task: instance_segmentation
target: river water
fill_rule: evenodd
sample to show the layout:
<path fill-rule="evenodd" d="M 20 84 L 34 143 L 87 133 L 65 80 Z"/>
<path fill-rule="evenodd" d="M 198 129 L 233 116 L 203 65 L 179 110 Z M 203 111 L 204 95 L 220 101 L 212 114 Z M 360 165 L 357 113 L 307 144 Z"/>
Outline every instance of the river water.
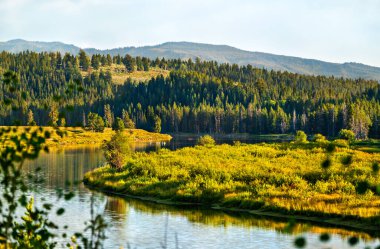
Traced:
<path fill-rule="evenodd" d="M 82 148 L 70 149 L 43 154 L 35 161 L 28 162 L 25 169 L 32 174 L 39 166 L 42 170 L 37 174 L 45 182 L 34 185 L 33 195 L 37 206 L 43 199 L 65 208 L 65 213 L 61 216 L 52 216 L 51 219 L 61 227 L 68 225 L 67 235 L 83 230 L 85 221 L 90 219 L 90 201 L 92 194 L 95 198 L 96 212 L 101 214 L 109 225 L 106 234 L 105 248 L 216 248 L 295 248 L 293 242 L 299 235 L 307 238 L 307 248 L 362 248 L 369 246 L 379 245 L 379 240 L 373 238 L 365 233 L 330 227 L 324 227 L 310 224 L 300 223 L 295 226 L 292 233 L 284 233 L 285 228 L 288 224 L 286 220 L 275 220 L 267 218 L 244 214 L 229 213 L 201 208 L 187 208 L 170 206 L 127 198 L 122 198 L 91 191 L 81 184 L 75 183 L 82 179 L 85 173 L 104 164 L 104 160 L 101 150 L 96 147 L 86 147 Z M 148 151 L 163 147 L 174 149 L 185 146 L 192 146 L 195 142 L 195 137 L 189 136 L 179 136 L 169 143 L 152 143 L 136 145 L 135 149 Z M 56 200 L 56 193 L 57 187 L 75 192 L 75 197 L 67 202 Z M 357 246 L 351 247 L 347 243 L 349 236 L 356 236 L 362 238 Z M 320 234 L 327 232 L 333 235 L 329 243 L 320 243 L 319 238 Z M 231 142 L 238 139 L 226 138 L 219 138 L 218 142 Z M 243 142 L 261 142 L 254 139 L 247 139 L 240 137 Z M 67 239 L 60 238 L 60 243 L 64 243 Z"/>

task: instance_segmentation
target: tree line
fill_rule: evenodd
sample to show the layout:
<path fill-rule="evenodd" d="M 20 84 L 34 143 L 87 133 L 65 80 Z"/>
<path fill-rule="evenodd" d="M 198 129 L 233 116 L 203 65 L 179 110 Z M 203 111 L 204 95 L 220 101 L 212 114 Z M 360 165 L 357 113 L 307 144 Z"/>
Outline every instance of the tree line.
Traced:
<path fill-rule="evenodd" d="M 16 54 L 5 52 L 0 53 L 0 70 L 4 72 L 10 70 L 17 73 L 19 80 L 17 95 L 17 108 L 11 108 L 5 104 L 0 107 L 0 125 L 11 125 L 16 120 L 20 120 L 19 125 L 31 124 L 61 126 L 87 126 L 96 118 L 96 123 L 103 121 L 105 127 L 112 127 L 116 120 L 121 119 L 127 128 L 134 127 L 155 131 L 172 132 L 217 133 L 230 133 L 245 132 L 254 134 L 287 133 L 303 130 L 308 133 L 320 133 L 334 138 L 342 128 L 353 130 L 357 138 L 380 138 L 380 87 L 377 81 L 319 76 L 312 76 L 255 68 L 249 65 L 243 66 L 217 63 L 213 61 L 187 60 L 158 58 L 154 60 L 143 57 L 99 55 L 88 56 L 83 50 L 77 55 L 54 53 L 44 53 L 24 52 Z M 111 71 L 102 69 L 113 64 L 124 65 L 126 74 L 135 71 L 148 71 L 155 67 L 171 71 L 168 77 L 158 76 L 146 82 L 137 82 L 129 78 L 123 85 L 113 84 Z M 12 92 L 2 86 L 0 99 L 6 102 Z"/>

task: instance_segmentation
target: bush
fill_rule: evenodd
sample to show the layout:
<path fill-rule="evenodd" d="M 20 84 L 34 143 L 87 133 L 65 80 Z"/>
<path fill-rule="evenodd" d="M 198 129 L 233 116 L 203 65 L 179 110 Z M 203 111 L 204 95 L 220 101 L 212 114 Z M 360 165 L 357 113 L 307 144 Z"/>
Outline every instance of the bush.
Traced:
<path fill-rule="evenodd" d="M 297 143 L 306 143 L 307 141 L 307 136 L 305 132 L 300 130 L 301 131 L 297 131 L 296 134 L 294 141 Z"/>
<path fill-rule="evenodd" d="M 103 144 L 103 150 L 105 158 L 112 168 L 115 168 L 119 170 L 124 166 L 128 158 L 128 156 L 130 156 L 132 152 L 131 150 L 129 137 L 124 134 L 121 132 L 117 132 L 116 134 L 112 136 L 111 140 Z"/>
<path fill-rule="evenodd" d="M 353 131 L 346 129 L 342 129 L 339 133 L 339 137 L 340 139 L 349 140 L 347 141 L 351 142 L 355 140 L 355 133 Z"/>
<path fill-rule="evenodd" d="M 240 146 L 243 144 L 239 141 L 233 141 L 233 145 L 236 146 Z"/>
<path fill-rule="evenodd" d="M 349 148 L 349 142 L 347 140 L 341 139 L 337 139 L 333 141 L 333 145 L 335 145 L 337 147 L 345 148 Z"/>
<path fill-rule="evenodd" d="M 203 135 L 205 136 L 201 136 L 199 139 L 198 138 L 197 145 L 204 146 L 213 146 L 215 145 L 215 141 L 212 136 L 208 135 Z"/>
<path fill-rule="evenodd" d="M 312 139 L 313 142 L 322 143 L 328 142 L 327 141 L 326 137 L 321 134 L 315 134 Z"/>

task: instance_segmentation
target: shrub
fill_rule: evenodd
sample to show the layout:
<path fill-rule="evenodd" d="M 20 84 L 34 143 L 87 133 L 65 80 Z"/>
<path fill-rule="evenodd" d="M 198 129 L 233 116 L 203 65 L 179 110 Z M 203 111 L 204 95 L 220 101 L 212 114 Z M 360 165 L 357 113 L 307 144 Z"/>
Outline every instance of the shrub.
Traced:
<path fill-rule="evenodd" d="M 351 142 L 355 140 L 355 133 L 353 131 L 346 129 L 342 129 L 339 133 L 339 137 L 340 139 L 349 140 L 347 141 Z"/>
<path fill-rule="evenodd" d="M 338 139 L 334 140 L 332 144 L 336 146 L 337 147 L 345 148 L 349 148 L 349 142 L 346 140 L 341 139 Z"/>
<path fill-rule="evenodd" d="M 313 142 L 322 143 L 328 142 L 327 141 L 326 137 L 321 134 L 315 134 L 312 139 Z"/>
<path fill-rule="evenodd" d="M 336 152 L 336 148 L 338 146 L 333 142 L 331 142 L 327 144 L 326 148 L 326 152 L 328 153 L 332 153 Z"/>
<path fill-rule="evenodd" d="M 372 169 L 373 173 L 377 174 L 379 171 L 380 167 L 378 162 L 374 162 L 372 165 Z"/>
<path fill-rule="evenodd" d="M 131 150 L 129 138 L 124 134 L 121 132 L 117 132 L 116 134 L 112 136 L 111 140 L 103 144 L 103 150 L 105 158 L 112 168 L 115 168 L 120 170 L 124 165 L 131 154 Z"/>
<path fill-rule="evenodd" d="M 296 134 L 294 141 L 297 143 L 306 143 L 307 141 L 307 136 L 305 132 L 300 130 L 301 131 L 297 131 Z"/>
<path fill-rule="evenodd" d="M 240 146 L 243 144 L 239 141 L 233 141 L 233 145 L 236 146 Z"/>
<path fill-rule="evenodd" d="M 346 166 L 351 165 L 353 162 L 353 157 L 350 153 L 349 155 L 347 155 L 341 158 L 341 163 Z"/>
<path fill-rule="evenodd" d="M 205 136 L 201 136 L 197 141 L 197 145 L 204 146 L 213 146 L 215 145 L 215 141 L 212 136 L 208 135 L 203 135 Z"/>

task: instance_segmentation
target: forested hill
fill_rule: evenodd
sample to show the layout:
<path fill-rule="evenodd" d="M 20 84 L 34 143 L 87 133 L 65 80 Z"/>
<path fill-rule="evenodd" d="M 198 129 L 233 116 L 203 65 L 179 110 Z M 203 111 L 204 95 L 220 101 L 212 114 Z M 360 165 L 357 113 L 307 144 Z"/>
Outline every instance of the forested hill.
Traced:
<path fill-rule="evenodd" d="M 5 51 L 15 53 L 24 52 L 22 51 L 45 52 L 59 52 L 63 54 L 67 52 L 68 53 L 76 54 L 79 52 L 80 48 L 76 46 L 63 43 L 59 42 L 46 42 L 32 41 L 28 41 L 20 39 L 14 39 L 16 40 L 12 40 L 5 42 L 0 42 L 0 51 Z"/>
<path fill-rule="evenodd" d="M 241 66 L 204 61 L 156 59 L 152 60 L 146 57 L 99 55 L 89 56 L 82 50 L 78 55 L 54 53 L 44 53 L 26 52 L 15 54 L 4 52 L 0 53 L 0 74 L 12 70 L 20 80 L 18 84 L 9 85 L 7 78 L 0 78 L 0 101 L 5 104 L 0 106 L 0 125 L 25 124 L 72 126 L 86 126 L 95 124 L 110 126 L 121 121 L 127 126 L 162 132 L 229 133 L 245 132 L 255 134 L 284 133 L 293 133 L 297 130 L 303 130 L 309 134 L 321 133 L 333 137 L 342 129 L 352 129 L 358 138 L 380 137 L 380 84 L 376 81 L 347 79 L 321 76 L 311 76 L 261 69 L 250 66 Z M 16 100 L 16 106 L 6 105 L 11 98 Z M 155 77 L 142 79 L 142 75 Z"/>
<path fill-rule="evenodd" d="M 98 50 L 90 48 L 84 50 L 89 54 L 99 54 L 122 55 L 129 54 L 133 56 L 144 56 L 154 60 L 157 57 L 171 59 L 185 59 L 192 58 L 194 61 L 197 57 L 203 60 L 212 60 L 221 63 L 244 65 L 250 64 L 255 67 L 262 68 L 285 71 L 296 73 L 312 75 L 321 75 L 351 78 L 359 78 L 380 80 L 380 68 L 357 63 L 349 63 L 339 64 L 310 59 L 305 59 L 296 57 L 277 55 L 266 53 L 245 51 L 232 47 L 224 45 L 215 45 L 185 42 L 170 42 L 159 45 L 151 46 L 118 48 L 106 50 Z M 18 39 L 0 43 L 0 51 L 7 51 L 15 53 L 28 50 L 38 52 L 46 51 L 50 52 L 54 51 L 74 53 L 75 54 L 79 52 L 80 48 L 73 45 L 69 45 L 58 42 L 32 42 Z"/>

